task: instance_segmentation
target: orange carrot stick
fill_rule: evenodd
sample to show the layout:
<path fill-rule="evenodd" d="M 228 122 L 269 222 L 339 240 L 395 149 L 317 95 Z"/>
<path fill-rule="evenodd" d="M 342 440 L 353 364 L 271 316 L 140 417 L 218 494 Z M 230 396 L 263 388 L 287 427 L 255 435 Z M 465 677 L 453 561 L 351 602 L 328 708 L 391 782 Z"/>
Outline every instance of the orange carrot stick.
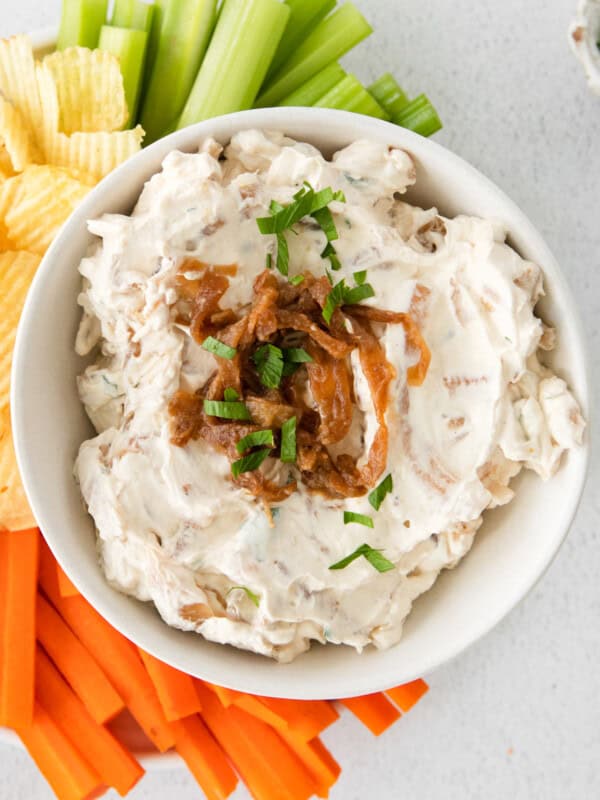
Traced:
<path fill-rule="evenodd" d="M 197 685 L 203 709 L 202 716 L 212 733 L 230 758 L 255 800 L 306 800 L 315 792 L 315 785 L 305 768 L 272 728 L 233 705 L 226 710 L 217 697 L 202 684 Z"/>
<path fill-rule="evenodd" d="M 347 698 L 339 701 L 346 707 L 377 737 L 393 724 L 400 718 L 401 714 L 382 692 L 354 698 Z"/>
<path fill-rule="evenodd" d="M 86 760 L 93 764 L 103 783 L 114 788 L 124 797 L 144 775 L 144 770 L 131 754 L 104 726 L 97 723 L 83 704 L 66 682 L 43 650 L 38 646 L 36 657 L 36 700 Z"/>
<path fill-rule="evenodd" d="M 156 691 L 167 720 L 172 721 L 178 720 L 201 711 L 201 705 L 192 677 L 175 669 L 138 648 L 139 653 L 151 679 Z"/>
<path fill-rule="evenodd" d="M 208 682 L 204 682 L 217 696 L 222 705 L 227 708 L 235 702 L 239 698 L 243 696 L 243 693 L 238 691 L 219 686 Z"/>
<path fill-rule="evenodd" d="M 125 704 L 96 661 L 56 611 L 42 595 L 38 595 L 36 616 L 37 638 L 97 723 L 102 724 L 113 718 L 125 708 Z"/>
<path fill-rule="evenodd" d="M 261 702 L 274 712 L 287 720 L 290 731 L 303 741 L 309 741 L 322 733 L 325 729 L 339 718 L 339 714 L 328 701 L 302 701 L 274 698 L 261 697 Z"/>
<path fill-rule="evenodd" d="M 206 796 L 208 800 L 224 800 L 235 790 L 238 780 L 225 754 L 198 715 L 193 715 L 173 723 L 176 742 L 175 746 L 178 753 L 182 757 Z"/>
<path fill-rule="evenodd" d="M 386 692 L 389 696 L 403 711 L 407 712 L 428 692 L 429 688 L 426 682 L 420 678 L 406 684 L 390 689 Z"/>
<path fill-rule="evenodd" d="M 175 742 L 173 732 L 165 717 L 152 682 L 136 650 L 135 646 L 113 628 L 102 618 L 82 596 L 63 598 L 59 596 L 52 598 L 57 610 L 71 629 L 101 667 L 133 715 L 148 737 L 162 753 L 173 747 Z M 45 592 L 47 587 L 42 583 Z"/>
<path fill-rule="evenodd" d="M 16 532 L 0 531 L 0 725 L 16 728 L 24 728 L 31 724 L 34 711 L 35 627 L 35 606 L 39 549 L 39 533 L 37 529 Z"/>
<path fill-rule="evenodd" d="M 34 710 L 33 722 L 28 727 L 18 731 L 18 735 L 31 756 L 57 796 L 61 800 L 83 800 L 101 787 L 101 778 L 74 747 L 43 708 L 36 702 Z"/>
<path fill-rule="evenodd" d="M 55 597 L 61 597 L 57 569 L 58 563 L 42 535 L 40 538 L 39 557 L 39 582 L 48 597 L 52 602 Z"/>
<path fill-rule="evenodd" d="M 332 787 L 341 773 L 341 767 L 318 737 L 308 742 L 303 742 L 288 731 L 279 731 L 280 735 L 303 763 L 315 782 L 317 796 L 321 798 L 327 798 Z"/>
<path fill-rule="evenodd" d="M 79 591 L 71 581 L 57 561 L 56 567 L 58 586 L 59 591 L 62 597 L 68 597 L 80 595 Z"/>
<path fill-rule="evenodd" d="M 288 731 L 289 727 L 288 722 L 282 715 L 265 704 L 261 698 L 253 695 L 241 693 L 235 700 L 235 705 L 279 731 Z"/>

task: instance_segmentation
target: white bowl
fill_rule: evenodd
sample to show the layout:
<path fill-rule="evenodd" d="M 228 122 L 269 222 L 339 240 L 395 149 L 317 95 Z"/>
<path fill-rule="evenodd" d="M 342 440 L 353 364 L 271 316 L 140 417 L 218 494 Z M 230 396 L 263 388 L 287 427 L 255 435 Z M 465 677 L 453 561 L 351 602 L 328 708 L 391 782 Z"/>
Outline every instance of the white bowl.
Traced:
<path fill-rule="evenodd" d="M 385 652 L 370 650 L 359 656 L 347 647 L 318 646 L 285 667 L 262 657 L 206 642 L 200 636 L 167 627 L 151 604 L 142 604 L 108 587 L 96 558 L 94 526 L 86 512 L 71 472 L 79 444 L 93 432 L 77 395 L 75 380 L 83 365 L 72 350 L 80 313 L 76 300 L 81 283 L 77 267 L 91 240 L 85 221 L 107 212 L 130 212 L 146 180 L 159 170 L 162 160 L 171 149 L 193 150 L 203 138 L 210 135 L 225 143 L 236 131 L 251 127 L 283 130 L 296 139 L 310 141 L 328 155 L 360 136 L 408 149 L 417 164 L 417 185 L 408 198 L 417 203 L 436 206 L 446 215 L 465 213 L 502 219 L 511 233 L 511 242 L 521 254 L 543 266 L 548 294 L 542 306 L 543 315 L 558 327 L 560 343 L 551 363 L 569 383 L 588 414 L 588 388 L 582 329 L 568 286 L 547 246 L 525 216 L 500 190 L 468 164 L 433 142 L 382 121 L 331 110 L 280 108 L 244 112 L 203 122 L 155 143 L 111 174 L 90 194 L 65 225 L 44 259 L 32 286 L 20 324 L 15 348 L 12 390 L 13 425 L 17 455 L 29 501 L 53 552 L 81 592 L 117 629 L 151 653 L 182 670 L 216 683 L 252 693 L 303 699 L 342 697 L 374 692 L 421 676 L 453 657 L 493 628 L 529 591 L 551 562 L 570 527 L 584 483 L 588 454 L 587 445 L 569 454 L 558 474 L 546 484 L 530 473 L 519 479 L 517 497 L 508 507 L 489 513 L 470 554 L 456 570 L 442 574 L 434 589 L 417 601 L 399 645 Z"/>

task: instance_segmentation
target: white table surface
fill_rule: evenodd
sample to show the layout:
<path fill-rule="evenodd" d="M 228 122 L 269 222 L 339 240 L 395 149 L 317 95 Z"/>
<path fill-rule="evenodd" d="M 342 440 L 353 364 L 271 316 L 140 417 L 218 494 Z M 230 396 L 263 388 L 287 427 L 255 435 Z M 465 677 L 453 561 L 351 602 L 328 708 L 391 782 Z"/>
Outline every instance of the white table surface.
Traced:
<path fill-rule="evenodd" d="M 415 800 L 589 800 L 600 797 L 600 502 L 597 490 L 600 468 L 597 457 L 593 462 L 584 499 L 569 538 L 547 575 L 518 609 L 470 651 L 430 676 L 431 693 L 406 717 L 377 741 L 348 714 L 324 738 L 343 766 L 343 776 L 331 793 L 332 800 L 394 800 L 405 797 Z M 390 68 L 413 95 L 425 89 L 438 108 L 447 128 L 436 138 L 496 181 L 526 212 L 548 240 L 570 280 L 584 317 L 597 389 L 600 358 L 600 99 L 588 93 L 579 67 L 568 49 L 566 31 L 577 0 L 355 0 L 375 26 L 375 35 L 346 61 L 366 81 Z M 53 796 L 25 753 L 0 746 L 0 800 L 43 800 Z M 58 17 L 60 0 L 1 0 L 0 36 L 54 24 Z M 203 796 L 184 770 L 148 775 L 131 795 L 132 800 L 186 800 Z M 234 798 L 249 797 L 242 788 Z"/>

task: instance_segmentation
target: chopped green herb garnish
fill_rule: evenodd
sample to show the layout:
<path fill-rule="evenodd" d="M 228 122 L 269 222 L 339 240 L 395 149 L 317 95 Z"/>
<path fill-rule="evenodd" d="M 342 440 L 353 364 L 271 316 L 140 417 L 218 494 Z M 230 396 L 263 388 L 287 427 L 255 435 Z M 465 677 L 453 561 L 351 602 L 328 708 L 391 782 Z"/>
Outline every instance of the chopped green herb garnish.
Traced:
<path fill-rule="evenodd" d="M 202 348 L 220 357 L 230 360 L 236 356 L 237 350 L 209 335 L 202 343 Z"/>
<path fill-rule="evenodd" d="M 236 445 L 237 451 L 241 454 L 252 447 L 261 446 L 274 446 L 274 438 L 272 430 L 259 430 L 251 433 L 243 437 Z"/>
<path fill-rule="evenodd" d="M 239 400 L 239 394 L 235 389 L 231 387 L 227 387 L 224 391 L 224 400 L 229 402 Z"/>
<path fill-rule="evenodd" d="M 341 267 L 341 262 L 333 245 L 329 241 L 320 256 L 325 259 L 329 259 L 331 265 L 332 271 L 338 271 Z"/>
<path fill-rule="evenodd" d="M 373 287 L 369 283 L 350 288 L 346 288 L 344 292 L 343 303 L 345 305 L 351 305 L 356 304 L 366 299 L 374 296 L 375 294 Z"/>
<path fill-rule="evenodd" d="M 226 419 L 245 420 L 250 420 L 251 418 L 248 408 L 243 402 L 227 401 L 218 401 L 205 399 L 203 403 L 204 411 L 207 415 Z"/>
<path fill-rule="evenodd" d="M 254 362 L 261 382 L 266 388 L 277 388 L 280 384 L 283 372 L 283 354 L 281 349 L 271 344 L 265 344 L 258 348 L 252 356 Z"/>
<path fill-rule="evenodd" d="M 359 286 L 364 284 L 366 280 L 367 274 L 366 269 L 361 271 L 353 272 L 353 276 L 355 280 L 356 285 Z"/>
<path fill-rule="evenodd" d="M 313 217 L 321 228 L 326 237 L 328 242 L 330 242 L 338 239 L 339 235 L 331 212 L 329 208 L 325 207 L 313 213 Z"/>
<path fill-rule="evenodd" d="M 260 467 L 261 465 L 269 455 L 271 451 L 269 448 L 265 448 L 251 453 L 238 460 L 234 461 L 231 465 L 231 471 L 233 476 L 237 478 L 243 473 L 254 471 Z"/>
<path fill-rule="evenodd" d="M 272 262 L 272 255 L 271 253 L 267 253 L 266 260 L 266 268 L 270 270 L 271 270 L 273 265 Z"/>
<path fill-rule="evenodd" d="M 378 511 L 386 496 L 393 491 L 393 482 L 391 473 L 390 472 L 368 496 L 369 502 L 374 509 Z"/>
<path fill-rule="evenodd" d="M 322 315 L 327 324 L 330 324 L 334 311 L 344 303 L 345 292 L 346 288 L 344 278 L 341 281 L 334 285 L 328 294 L 323 308 Z"/>
<path fill-rule="evenodd" d="M 253 592 L 247 587 L 239 585 L 237 586 L 233 586 L 228 590 L 227 595 L 229 595 L 232 591 L 237 590 L 242 590 L 258 609 L 261 599 L 260 595 Z"/>
<path fill-rule="evenodd" d="M 357 523 L 365 526 L 370 528 L 374 528 L 374 523 L 372 518 L 368 516 L 354 512 L 350 511 L 344 511 L 344 524 Z"/>
<path fill-rule="evenodd" d="M 280 458 L 283 463 L 294 463 L 296 460 L 296 417 L 292 417 L 283 424 L 281 430 L 281 439 Z"/>
<path fill-rule="evenodd" d="M 361 556 L 366 558 L 372 566 L 380 572 L 385 572 L 394 569 L 395 565 L 382 555 L 382 551 L 371 547 L 367 544 L 364 544 L 359 547 L 350 555 L 330 566 L 329 570 L 336 570 L 343 569 Z"/>
<path fill-rule="evenodd" d="M 284 233 L 277 233 L 277 256 L 276 265 L 278 270 L 282 275 L 287 276 L 289 271 L 289 249 Z"/>
<path fill-rule="evenodd" d="M 297 363 L 309 363 L 313 361 L 313 359 L 305 349 L 301 348 L 283 348 L 283 357 L 286 362 Z"/>
<path fill-rule="evenodd" d="M 297 286 L 301 284 L 305 279 L 304 275 L 299 274 L 295 276 L 288 281 L 294 286 Z"/>

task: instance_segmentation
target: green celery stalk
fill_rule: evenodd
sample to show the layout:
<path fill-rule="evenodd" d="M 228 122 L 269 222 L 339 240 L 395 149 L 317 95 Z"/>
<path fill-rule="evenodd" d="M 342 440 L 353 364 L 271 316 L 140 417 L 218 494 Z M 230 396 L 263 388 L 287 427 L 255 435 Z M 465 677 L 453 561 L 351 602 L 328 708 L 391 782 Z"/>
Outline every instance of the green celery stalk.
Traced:
<path fill-rule="evenodd" d="M 114 27 L 127 28 L 150 32 L 152 26 L 155 8 L 152 0 L 147 1 L 143 0 L 115 0 L 112 17 L 109 24 Z"/>
<path fill-rule="evenodd" d="M 410 101 L 399 113 L 394 116 L 392 121 L 396 124 L 409 129 L 426 137 L 431 135 L 442 128 L 442 123 L 435 109 L 425 94 L 421 94 L 416 98 Z"/>
<path fill-rule="evenodd" d="M 184 107 L 206 51 L 213 27 L 216 10 L 216 0 L 170 0 L 165 6 L 154 63 L 144 99 L 140 120 L 147 134 L 146 142 L 152 142 L 164 135 L 166 130 L 175 125 Z"/>
<path fill-rule="evenodd" d="M 388 72 L 383 75 L 368 87 L 368 91 L 375 99 L 387 112 L 392 118 L 402 110 L 409 102 L 408 98 L 393 76 Z"/>
<path fill-rule="evenodd" d="M 129 117 L 125 127 L 130 127 L 136 119 L 143 79 L 144 67 L 148 36 L 146 31 L 130 29 L 106 25 L 102 27 L 98 48 L 111 53 L 119 59 L 129 113 Z"/>
<path fill-rule="evenodd" d="M 108 8 L 108 0 L 63 0 L 61 22 L 57 42 L 57 49 L 62 50 L 69 47 L 78 46 L 94 49 L 98 43 L 101 27 L 106 23 Z"/>
<path fill-rule="evenodd" d="M 164 16 L 164 13 L 168 0 L 155 0 L 151 26 L 147 46 L 146 60 L 142 93 L 142 97 L 145 97 L 148 87 L 159 46 L 160 38 L 160 33 Z"/>
<path fill-rule="evenodd" d="M 207 53 L 189 98 L 179 121 L 179 128 L 219 115 L 250 108 L 256 97 L 283 34 L 290 12 L 289 7 L 277 0 L 226 0 Z"/>
<path fill-rule="evenodd" d="M 270 68 L 267 74 L 267 83 L 274 74 L 275 75 L 282 66 L 319 23 L 335 8 L 336 0 L 283 0 L 290 8 L 290 17 Z"/>
<path fill-rule="evenodd" d="M 354 75 L 349 74 L 328 92 L 314 103 L 315 106 L 345 110 L 386 120 L 391 118 Z"/>
<path fill-rule="evenodd" d="M 372 28 L 363 16 L 352 3 L 346 3 L 319 24 L 290 57 L 262 92 L 256 103 L 256 107 L 274 106 L 294 91 L 329 64 L 337 59 L 373 32 Z"/>
<path fill-rule="evenodd" d="M 334 62 L 318 73 L 310 79 L 304 84 L 281 101 L 279 105 L 284 106 L 311 106 L 344 78 L 347 74 L 338 62 Z"/>

